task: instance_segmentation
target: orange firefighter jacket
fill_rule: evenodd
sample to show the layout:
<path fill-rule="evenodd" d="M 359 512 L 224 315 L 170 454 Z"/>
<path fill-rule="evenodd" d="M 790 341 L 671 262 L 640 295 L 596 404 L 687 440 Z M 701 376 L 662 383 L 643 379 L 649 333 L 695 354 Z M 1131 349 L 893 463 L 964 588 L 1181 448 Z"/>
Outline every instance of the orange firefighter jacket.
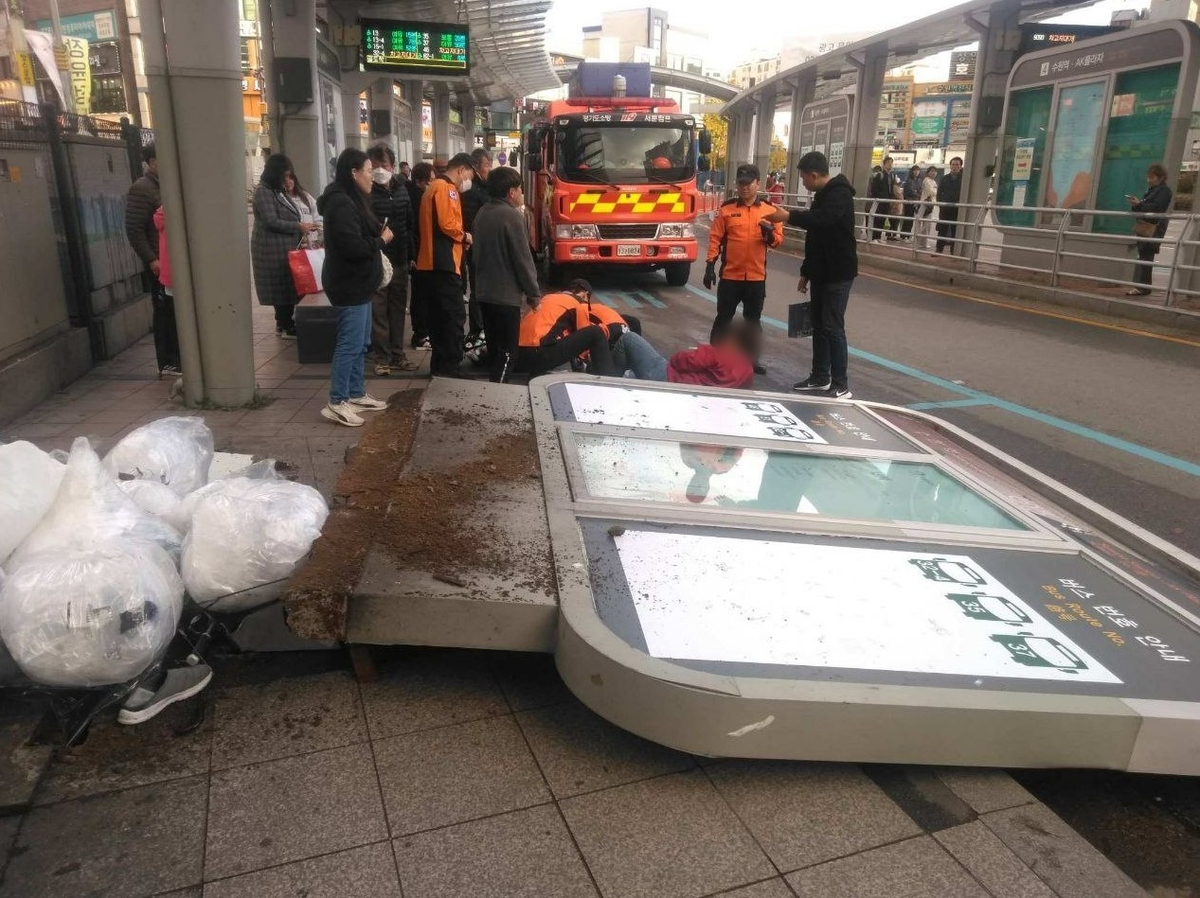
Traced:
<path fill-rule="evenodd" d="M 768 247 L 764 241 L 760 221 L 775 212 L 777 207 L 764 199 L 757 199 L 749 206 L 743 205 L 736 197 L 722 204 L 714 216 L 706 261 L 711 263 L 721 259 L 720 278 L 741 281 L 763 281 L 766 277 L 766 256 Z M 779 246 L 783 239 L 783 223 L 773 223 L 771 247 Z"/>
<path fill-rule="evenodd" d="M 443 271 L 461 275 L 464 234 L 461 201 L 458 189 L 447 177 L 441 176 L 432 180 L 422 196 L 419 211 L 419 245 L 416 264 L 417 271 Z"/>

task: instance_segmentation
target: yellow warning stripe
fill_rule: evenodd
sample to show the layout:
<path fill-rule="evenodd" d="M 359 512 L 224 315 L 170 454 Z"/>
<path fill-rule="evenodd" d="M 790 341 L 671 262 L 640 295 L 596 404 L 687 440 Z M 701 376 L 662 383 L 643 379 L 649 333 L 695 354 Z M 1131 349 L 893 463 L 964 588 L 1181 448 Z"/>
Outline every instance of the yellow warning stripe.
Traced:
<path fill-rule="evenodd" d="M 630 193 L 622 192 L 617 195 L 615 200 L 605 200 L 603 193 L 583 193 L 569 203 L 570 212 L 578 209 L 591 211 L 597 214 L 612 214 L 616 212 L 639 214 L 648 214 L 659 210 L 680 213 L 686 212 L 687 206 L 679 192 L 655 194 Z"/>

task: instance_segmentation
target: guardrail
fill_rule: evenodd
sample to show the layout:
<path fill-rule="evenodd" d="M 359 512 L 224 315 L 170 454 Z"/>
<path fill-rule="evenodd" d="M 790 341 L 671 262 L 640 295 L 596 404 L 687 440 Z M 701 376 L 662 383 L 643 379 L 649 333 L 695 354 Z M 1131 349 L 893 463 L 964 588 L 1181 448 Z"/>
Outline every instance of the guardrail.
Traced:
<path fill-rule="evenodd" d="M 935 205 L 928 215 L 894 215 L 889 211 L 876 212 L 876 199 L 856 197 L 856 235 L 859 243 L 870 244 L 873 231 L 893 234 L 901 237 L 889 243 L 915 260 L 942 258 L 936 250 L 939 241 L 972 272 L 1019 272 L 1047 276 L 1051 287 L 1060 287 L 1065 277 L 1098 285 L 1142 288 L 1146 285 L 1132 279 L 1138 265 L 1150 265 L 1152 290 L 1163 290 L 1163 306 L 1172 306 L 1179 298 L 1200 299 L 1200 263 L 1200 230 L 1196 227 L 1200 214 L 1170 213 L 1153 216 L 1169 223 L 1164 238 L 1140 238 L 1133 233 L 1133 222 L 1146 215 L 1129 211 L 962 203 L 954 204 L 959 216 L 953 221 L 941 218 L 941 208 Z M 1054 241 L 1048 245 L 1020 245 L 1020 253 L 1046 259 L 1044 267 L 1004 260 L 1004 234 L 1026 234 Z M 1130 279 L 1078 270 L 1064 270 L 1063 261 L 1069 259 L 1084 261 L 1073 269 L 1085 268 L 1088 260 L 1111 263 L 1116 259 L 1130 266 Z M 1090 230 L 1096 218 L 1128 220 L 1128 233 L 1094 233 Z M 1149 262 L 1124 257 L 1138 243 L 1157 244 L 1159 253 Z M 810 193 L 785 193 L 781 202 L 786 207 L 805 208 L 810 204 Z M 997 213 L 1011 213 L 1023 221 L 1032 216 L 1035 224 L 1012 224 L 998 220 Z M 1090 244 L 1096 252 L 1081 251 L 1077 244 Z M 938 234 L 938 223 L 954 226 Z M 1196 287 L 1185 286 L 1185 278 Z M 872 221 L 876 216 L 887 221 Z M 727 190 L 724 198 L 734 196 Z"/>

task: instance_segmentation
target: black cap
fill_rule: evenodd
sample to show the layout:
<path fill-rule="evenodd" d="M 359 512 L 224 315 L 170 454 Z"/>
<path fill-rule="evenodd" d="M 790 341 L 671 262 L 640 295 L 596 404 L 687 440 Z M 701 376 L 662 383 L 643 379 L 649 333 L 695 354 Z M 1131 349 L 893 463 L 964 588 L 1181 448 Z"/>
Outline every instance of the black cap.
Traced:
<path fill-rule="evenodd" d="M 755 180 L 760 180 L 760 173 L 758 167 L 753 164 L 746 163 L 738 166 L 736 172 L 735 180 L 739 183 L 749 183 Z"/>

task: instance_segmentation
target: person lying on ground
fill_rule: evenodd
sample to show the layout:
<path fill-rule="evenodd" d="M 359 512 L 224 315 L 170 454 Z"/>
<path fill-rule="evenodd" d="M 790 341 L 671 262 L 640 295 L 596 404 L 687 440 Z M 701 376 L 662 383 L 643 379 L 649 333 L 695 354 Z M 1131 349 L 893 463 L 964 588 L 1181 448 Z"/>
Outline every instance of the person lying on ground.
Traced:
<path fill-rule="evenodd" d="M 759 333 L 752 323 L 743 321 L 719 327 L 712 343 L 677 352 L 668 359 L 659 354 L 650 343 L 638 334 L 628 331 L 619 336 L 613 355 L 614 362 L 620 369 L 630 371 L 636 379 L 732 388 L 746 388 L 751 386 L 754 378 L 753 361 Z"/>

